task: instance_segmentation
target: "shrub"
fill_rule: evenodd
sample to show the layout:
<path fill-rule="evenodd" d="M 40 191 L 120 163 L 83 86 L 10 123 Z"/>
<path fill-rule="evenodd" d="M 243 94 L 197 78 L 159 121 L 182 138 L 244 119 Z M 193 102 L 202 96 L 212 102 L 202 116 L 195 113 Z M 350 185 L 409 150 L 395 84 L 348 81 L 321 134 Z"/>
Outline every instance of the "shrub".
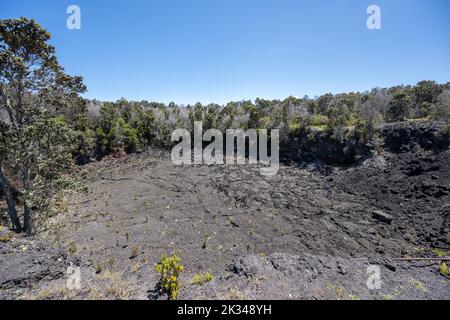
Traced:
<path fill-rule="evenodd" d="M 358 140 L 366 142 L 372 137 L 374 133 L 369 126 L 365 120 L 357 117 L 354 130 L 354 135 Z"/>
<path fill-rule="evenodd" d="M 78 250 L 77 246 L 75 242 L 71 242 L 69 245 L 68 250 L 69 254 L 73 256 L 74 255 L 76 254 Z"/>
<path fill-rule="evenodd" d="M 387 117 L 388 122 L 404 121 L 409 115 L 410 111 L 410 106 L 411 102 L 410 97 L 405 90 L 399 90 L 394 93 L 391 99 L 388 104 Z"/>
<path fill-rule="evenodd" d="M 295 133 L 299 130 L 301 126 L 301 122 L 300 121 L 297 117 L 293 117 L 289 122 L 289 124 L 288 129 L 289 133 Z"/>
<path fill-rule="evenodd" d="M 155 130 L 156 132 L 155 123 L 155 117 L 152 111 L 151 110 L 149 111 L 143 112 L 140 117 L 140 120 L 138 124 L 136 129 L 139 142 L 144 145 L 149 145 L 151 144 L 155 137 Z"/>
<path fill-rule="evenodd" d="M 90 161 L 90 159 L 94 157 L 94 153 L 96 145 L 96 136 L 97 138 L 96 132 L 88 128 L 84 128 L 86 129 L 75 131 L 75 149 L 73 153 L 74 158 L 76 159 L 78 164 L 84 164 Z"/>
<path fill-rule="evenodd" d="M 311 126 L 319 127 L 323 126 L 327 126 L 329 122 L 329 118 L 325 115 L 322 115 L 318 114 L 316 115 L 311 115 L 309 119 Z"/>
<path fill-rule="evenodd" d="M 96 141 L 96 154 L 100 157 L 101 157 L 107 153 L 107 146 L 108 142 L 107 137 L 102 128 L 98 127 L 95 131 Z"/>
<path fill-rule="evenodd" d="M 137 132 L 130 124 L 126 123 L 123 118 L 119 117 L 115 122 L 108 135 L 108 143 L 109 151 L 114 154 L 119 153 L 121 149 L 125 149 L 128 152 L 135 152 L 138 148 L 138 143 Z"/>
<path fill-rule="evenodd" d="M 12 238 L 13 240 L 14 234 L 13 232 L 12 232 L 9 233 L 0 237 L 0 243 L 3 242 L 9 242 Z"/>
<path fill-rule="evenodd" d="M 448 278 L 450 278 L 450 269 L 444 261 L 442 261 L 439 265 L 439 270 L 440 274 Z"/>
<path fill-rule="evenodd" d="M 212 280 L 213 278 L 212 274 L 209 272 L 204 273 L 206 274 L 197 274 L 192 278 L 191 283 L 194 285 L 202 285 Z"/>
<path fill-rule="evenodd" d="M 135 287 L 133 283 L 126 281 L 122 273 L 117 272 L 113 272 L 108 270 L 100 277 L 106 281 L 105 292 L 106 298 L 111 298 L 117 300 L 128 300 L 132 299 L 135 293 Z"/>
<path fill-rule="evenodd" d="M 96 274 L 100 274 L 103 270 L 103 267 L 101 263 L 96 263 L 95 266 L 95 272 Z"/>
<path fill-rule="evenodd" d="M 169 299 L 175 300 L 177 298 L 181 285 L 180 287 L 179 274 L 183 271 L 183 267 L 180 262 L 181 262 L 181 258 L 176 255 L 169 256 L 163 255 L 159 263 L 155 264 L 155 270 L 160 276 L 160 282 L 163 292 L 169 296 Z"/>
<path fill-rule="evenodd" d="M 340 106 L 333 106 L 328 109 L 328 111 L 327 115 L 329 120 L 328 124 L 328 128 L 333 130 L 341 128 L 352 125 L 354 121 L 354 113 L 352 112 L 352 108 L 347 105 L 344 105 Z"/>
<path fill-rule="evenodd" d="M 434 248 L 433 247 L 432 252 L 435 254 L 439 257 L 443 257 L 450 256 L 450 249 L 442 249 L 438 248 Z"/>
<path fill-rule="evenodd" d="M 270 126 L 271 121 L 271 117 L 270 116 L 266 116 L 259 119 L 259 128 L 269 128 Z"/>
<path fill-rule="evenodd" d="M 131 248 L 130 259 L 134 259 L 135 258 L 139 255 L 140 251 L 140 250 L 139 246 L 134 246 Z"/>

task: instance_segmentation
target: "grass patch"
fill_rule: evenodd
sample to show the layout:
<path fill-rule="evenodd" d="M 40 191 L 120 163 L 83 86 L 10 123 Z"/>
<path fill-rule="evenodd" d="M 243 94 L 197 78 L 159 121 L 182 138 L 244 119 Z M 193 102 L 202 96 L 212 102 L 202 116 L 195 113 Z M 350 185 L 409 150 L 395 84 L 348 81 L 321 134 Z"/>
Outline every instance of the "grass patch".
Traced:
<path fill-rule="evenodd" d="M 386 294 L 381 294 L 380 297 L 382 300 L 394 300 L 394 297 L 392 295 Z"/>
<path fill-rule="evenodd" d="M 75 242 L 71 242 L 69 245 L 68 250 L 69 254 L 73 256 L 74 255 L 76 254 L 78 250 L 77 246 Z"/>
<path fill-rule="evenodd" d="M 132 263 L 131 266 L 130 270 L 132 273 L 136 273 L 141 269 L 147 264 L 147 258 L 145 257 L 141 260 L 143 261 L 137 261 Z"/>
<path fill-rule="evenodd" d="M 209 272 L 204 273 L 206 274 L 198 274 L 194 275 L 191 281 L 192 284 L 195 285 L 202 285 L 208 282 L 213 280 L 213 277 L 211 273 Z"/>
<path fill-rule="evenodd" d="M 316 125 L 309 127 L 314 131 L 323 132 L 321 131 L 326 131 L 328 128 L 328 126 L 326 125 Z"/>
<path fill-rule="evenodd" d="M 14 232 L 9 232 L 9 233 L 5 235 L 0 237 L 0 242 L 6 243 L 7 242 L 11 241 L 14 237 Z"/>
<path fill-rule="evenodd" d="M 450 256 L 450 249 L 442 249 L 438 248 L 434 248 L 433 247 L 432 252 L 435 254 L 439 257 L 443 257 Z"/>
<path fill-rule="evenodd" d="M 106 286 L 105 294 L 108 298 L 112 298 L 118 300 L 130 300 L 133 296 L 135 292 L 133 286 L 128 282 L 123 279 L 123 273 L 114 272 L 107 270 L 101 278 L 107 281 Z"/>
<path fill-rule="evenodd" d="M 450 278 L 450 269 L 444 261 L 442 261 L 439 265 L 439 270 L 440 274 L 448 278 Z"/>
<path fill-rule="evenodd" d="M 135 258 L 139 255 L 140 251 L 140 247 L 138 246 L 134 246 L 131 248 L 130 259 L 134 259 Z"/>
<path fill-rule="evenodd" d="M 410 282 L 413 286 L 419 290 L 420 290 L 424 292 L 428 292 L 427 288 L 425 287 L 423 283 L 417 280 L 411 280 Z"/>
<path fill-rule="evenodd" d="M 95 272 L 96 274 L 100 274 L 103 270 L 103 267 L 101 263 L 96 263 L 95 266 Z"/>

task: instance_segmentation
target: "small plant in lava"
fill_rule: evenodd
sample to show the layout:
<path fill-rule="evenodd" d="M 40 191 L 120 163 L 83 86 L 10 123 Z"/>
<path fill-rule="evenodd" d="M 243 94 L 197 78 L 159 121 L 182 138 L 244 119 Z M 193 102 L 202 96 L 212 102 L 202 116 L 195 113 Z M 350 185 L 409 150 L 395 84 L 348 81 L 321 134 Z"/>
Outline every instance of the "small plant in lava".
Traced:
<path fill-rule="evenodd" d="M 181 285 L 180 286 L 179 275 L 184 269 L 181 263 L 181 258 L 176 255 L 169 256 L 163 255 L 159 263 L 155 264 L 155 270 L 160 276 L 160 282 L 162 291 L 168 295 L 169 299 L 175 300 L 177 298 Z"/>

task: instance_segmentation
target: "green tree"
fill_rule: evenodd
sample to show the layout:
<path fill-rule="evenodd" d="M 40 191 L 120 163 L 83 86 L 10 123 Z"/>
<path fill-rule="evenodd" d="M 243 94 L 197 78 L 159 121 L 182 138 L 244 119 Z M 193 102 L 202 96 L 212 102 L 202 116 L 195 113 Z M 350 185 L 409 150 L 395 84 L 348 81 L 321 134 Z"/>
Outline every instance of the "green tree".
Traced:
<path fill-rule="evenodd" d="M 7 143 L 8 139 L 7 138 L 10 134 L 9 130 L 10 130 L 9 126 L 2 122 L 0 122 L 0 185 L 7 202 L 8 211 L 12 225 L 14 231 L 21 232 L 22 228 L 20 221 L 18 217 L 16 208 L 10 184 L 5 175 L 3 166 L 7 158 L 4 156 L 8 153 Z"/>
<path fill-rule="evenodd" d="M 155 138 L 155 118 L 154 114 L 152 110 L 146 110 L 148 111 L 143 111 L 140 115 L 140 120 L 137 125 L 137 133 L 141 144 L 149 146 L 152 143 Z"/>
<path fill-rule="evenodd" d="M 315 113 L 322 114 L 327 114 L 329 108 L 332 102 L 334 96 L 330 93 L 328 93 L 321 96 L 317 99 L 317 104 L 314 106 L 313 107 L 317 109 L 311 110 Z"/>
<path fill-rule="evenodd" d="M 442 92 L 443 88 L 438 84 L 434 81 L 420 81 L 417 85 L 413 87 L 413 92 L 415 97 L 416 111 L 416 117 L 429 117 L 434 110 L 435 104 L 440 93 Z"/>
<path fill-rule="evenodd" d="M 108 135 L 108 142 L 109 150 L 114 154 L 118 154 L 122 149 L 129 153 L 133 152 L 137 150 L 139 145 L 137 134 L 137 130 L 135 129 L 121 117 L 116 119 L 116 120 Z"/>
<path fill-rule="evenodd" d="M 102 121 L 101 122 L 101 127 L 104 133 L 109 133 L 113 127 L 115 123 L 117 118 L 120 116 L 118 108 L 116 104 L 109 102 L 105 102 L 100 109 L 100 113 Z"/>
<path fill-rule="evenodd" d="M 404 121 L 408 117 L 410 113 L 411 97 L 405 89 L 399 89 L 394 92 L 392 97 L 388 104 L 387 116 L 387 120 L 391 122 L 400 121 Z"/>
<path fill-rule="evenodd" d="M 416 99 L 416 103 L 428 102 L 429 103 L 434 103 L 439 95 L 443 90 L 442 86 L 437 83 L 434 81 L 423 80 L 425 81 L 420 81 L 413 89 Z"/>
<path fill-rule="evenodd" d="M 52 186 L 51 182 L 57 180 L 58 174 L 69 165 L 70 153 L 70 131 L 67 122 L 60 116 L 65 114 L 77 118 L 68 109 L 83 100 L 77 94 L 86 91 L 81 77 L 70 77 L 58 63 L 55 53 L 55 48 L 49 44 L 50 34 L 33 20 L 21 18 L 0 20 L 0 108 L 6 111 L 7 117 L 0 120 L 3 128 L 2 139 L 3 150 L 0 162 L 0 177 L 4 177 L 4 166 L 11 166 L 11 171 L 20 182 L 23 205 L 23 226 L 17 222 L 15 208 L 8 200 L 8 210 L 15 230 L 30 234 L 32 230 L 32 209 L 38 205 L 36 201 L 39 195 L 50 194 Z M 0 186 L 5 194 L 11 193 L 8 179 L 0 179 Z"/>

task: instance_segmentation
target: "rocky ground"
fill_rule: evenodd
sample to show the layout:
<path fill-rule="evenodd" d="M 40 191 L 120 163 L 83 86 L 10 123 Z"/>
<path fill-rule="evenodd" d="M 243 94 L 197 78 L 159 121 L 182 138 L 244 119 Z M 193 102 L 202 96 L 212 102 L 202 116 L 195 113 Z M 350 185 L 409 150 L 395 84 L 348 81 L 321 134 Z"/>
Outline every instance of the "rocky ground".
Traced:
<path fill-rule="evenodd" d="M 261 177 L 258 166 L 174 166 L 167 155 L 150 151 L 120 159 L 97 162 L 80 168 L 77 176 L 88 186 L 89 192 L 73 194 L 67 197 L 66 210 L 50 220 L 36 238 L 9 237 L 9 232 L 4 228 L 0 245 L 0 298 L 165 299 L 157 291 L 158 278 L 153 269 L 163 254 L 175 253 L 181 257 L 184 267 L 180 299 L 395 299 L 450 299 L 450 280 L 439 273 L 438 260 L 404 260 L 408 258 L 450 256 L 450 152 L 446 144 L 434 136 L 427 136 L 434 128 L 406 124 L 382 130 L 384 142 L 383 148 L 357 164 L 346 168 L 328 166 L 318 163 L 282 165 L 277 175 L 272 177 Z M 68 290 L 66 270 L 71 263 L 81 268 L 81 290 Z M 380 267 L 381 289 L 369 289 L 367 283 L 369 276 L 366 268 L 372 264 Z M 192 276 L 210 271 L 214 279 L 202 285 L 192 285 Z"/>

